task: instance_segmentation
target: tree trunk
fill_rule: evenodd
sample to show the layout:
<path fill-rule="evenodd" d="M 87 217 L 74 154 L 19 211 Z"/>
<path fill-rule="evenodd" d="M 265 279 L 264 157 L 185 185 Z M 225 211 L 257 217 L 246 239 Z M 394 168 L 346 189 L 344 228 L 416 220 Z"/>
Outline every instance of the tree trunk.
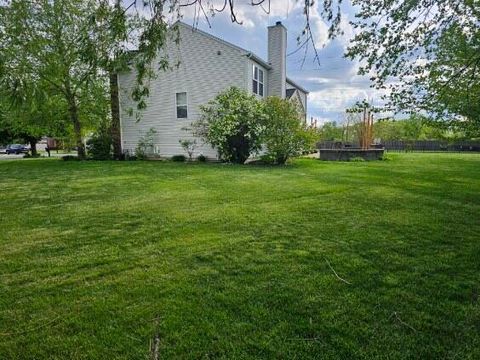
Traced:
<path fill-rule="evenodd" d="M 31 155 L 33 157 L 37 156 L 37 151 L 36 147 L 37 143 L 37 140 L 33 138 L 29 139 L 29 140 Z"/>
<path fill-rule="evenodd" d="M 76 101 L 76 94 L 72 90 L 69 76 L 65 76 L 65 94 L 68 105 L 68 108 L 70 119 L 73 125 L 75 141 L 77 149 L 77 155 L 79 159 L 84 160 L 86 157 L 85 148 L 82 139 L 81 123 L 79 118 L 78 111 L 78 107 Z"/>
<path fill-rule="evenodd" d="M 111 70 L 110 75 L 110 87 L 111 109 L 111 126 L 110 131 L 112 139 L 113 149 L 113 155 L 114 159 L 119 160 L 122 158 L 121 137 L 120 132 L 120 120 L 118 79 L 117 74 Z"/>
<path fill-rule="evenodd" d="M 75 141 L 76 144 L 78 157 L 81 159 L 85 159 L 86 157 L 84 145 L 82 140 L 81 125 L 78 115 L 78 109 L 74 95 L 69 100 L 69 110 L 70 118 L 73 124 L 74 129 Z"/>

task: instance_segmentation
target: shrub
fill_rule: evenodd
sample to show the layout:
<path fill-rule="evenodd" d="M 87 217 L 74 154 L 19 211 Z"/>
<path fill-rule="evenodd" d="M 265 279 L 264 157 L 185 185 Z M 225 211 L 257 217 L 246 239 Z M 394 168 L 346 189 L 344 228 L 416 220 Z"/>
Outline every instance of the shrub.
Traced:
<path fill-rule="evenodd" d="M 192 161 L 194 150 L 196 149 L 197 145 L 196 140 L 183 139 L 178 141 L 184 150 L 188 155 L 189 159 L 189 161 Z"/>
<path fill-rule="evenodd" d="M 220 158 L 225 161 L 243 164 L 251 154 L 257 153 L 261 146 L 261 136 L 264 126 L 264 120 L 263 104 L 259 101 L 253 95 L 249 95 L 246 91 L 233 87 L 221 93 L 213 100 L 206 105 L 201 106 L 201 115 L 200 119 L 192 124 L 194 134 L 213 146 L 218 150 Z"/>
<path fill-rule="evenodd" d="M 260 158 L 260 162 L 266 164 L 275 164 L 276 160 L 276 158 L 270 154 L 267 153 L 267 154 L 261 156 Z"/>
<path fill-rule="evenodd" d="M 127 150 L 127 151 L 122 154 L 124 160 L 129 161 L 135 161 L 137 160 L 137 156 L 131 152 Z"/>
<path fill-rule="evenodd" d="M 276 164 L 284 164 L 291 157 L 296 156 L 311 150 L 316 140 L 316 133 L 312 130 L 308 129 L 305 122 L 302 118 L 295 103 L 288 100 L 275 97 L 268 97 L 265 103 L 265 112 L 266 120 L 263 138 L 267 154 Z"/>
<path fill-rule="evenodd" d="M 197 161 L 200 162 L 206 162 L 207 160 L 207 159 L 203 154 L 199 154 L 201 155 L 197 156 Z"/>
<path fill-rule="evenodd" d="M 362 157 L 353 157 L 348 161 L 355 162 L 365 162 L 365 159 Z"/>
<path fill-rule="evenodd" d="M 66 156 L 62 156 L 62 160 L 65 161 L 78 161 L 82 160 L 78 157 L 74 155 L 64 155 Z"/>
<path fill-rule="evenodd" d="M 113 155 L 112 150 L 112 138 L 110 134 L 105 130 L 101 130 L 92 136 L 87 142 L 86 149 L 87 147 L 87 153 L 90 158 L 94 160 L 111 160 Z"/>
<path fill-rule="evenodd" d="M 186 156 L 184 155 L 175 155 L 171 157 L 171 160 L 175 162 L 185 162 L 186 160 Z"/>
<path fill-rule="evenodd" d="M 275 163 L 275 159 L 269 155 L 267 154 L 259 157 L 259 158 L 248 162 L 248 165 L 274 165 Z"/>
<path fill-rule="evenodd" d="M 150 128 L 139 140 L 139 141 L 135 150 L 135 155 L 139 160 L 143 160 L 154 154 L 154 144 L 155 136 L 157 132 L 154 128 Z"/>
<path fill-rule="evenodd" d="M 37 153 L 38 154 L 34 154 L 26 153 L 28 154 L 24 154 L 23 158 L 40 158 L 41 156 L 41 155 Z"/>
<path fill-rule="evenodd" d="M 393 160 L 393 159 L 392 155 L 385 152 L 384 153 L 381 158 L 382 161 L 389 161 Z"/>

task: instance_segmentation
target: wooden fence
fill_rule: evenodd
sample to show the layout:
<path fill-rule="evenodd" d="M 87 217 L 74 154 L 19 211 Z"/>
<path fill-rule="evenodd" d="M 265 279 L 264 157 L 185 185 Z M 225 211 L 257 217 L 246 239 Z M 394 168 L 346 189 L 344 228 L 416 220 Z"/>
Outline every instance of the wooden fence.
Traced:
<path fill-rule="evenodd" d="M 396 151 L 400 152 L 407 151 L 434 152 L 450 151 L 453 152 L 480 152 L 480 141 L 460 141 L 452 142 L 436 140 L 419 140 L 413 141 L 393 140 L 391 141 L 386 141 L 380 144 L 372 145 L 372 147 L 378 147 L 383 146 L 388 151 Z M 351 147 L 355 148 L 360 146 L 358 143 L 344 143 L 336 141 L 325 141 L 317 143 L 317 148 L 322 149 L 331 149 Z"/>

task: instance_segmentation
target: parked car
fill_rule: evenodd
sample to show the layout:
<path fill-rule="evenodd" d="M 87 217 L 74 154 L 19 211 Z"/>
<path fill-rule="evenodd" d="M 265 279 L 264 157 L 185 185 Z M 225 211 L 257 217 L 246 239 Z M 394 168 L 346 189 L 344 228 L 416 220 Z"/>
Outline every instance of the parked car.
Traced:
<path fill-rule="evenodd" d="M 6 154 L 15 154 L 28 153 L 29 149 L 23 145 L 19 144 L 11 144 L 7 146 L 6 150 Z"/>

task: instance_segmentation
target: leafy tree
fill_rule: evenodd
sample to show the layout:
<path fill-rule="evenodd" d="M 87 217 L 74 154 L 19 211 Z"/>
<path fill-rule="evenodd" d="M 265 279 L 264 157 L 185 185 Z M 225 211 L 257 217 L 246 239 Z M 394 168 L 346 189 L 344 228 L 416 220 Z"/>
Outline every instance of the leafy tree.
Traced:
<path fill-rule="evenodd" d="M 19 100 L 41 90 L 39 83 L 50 83 L 52 96 L 62 96 L 67 105 L 69 117 L 73 128 L 79 157 L 86 157 L 82 139 L 84 124 L 94 119 L 89 110 L 93 107 L 101 107 L 106 105 L 105 84 L 98 80 L 98 75 L 101 70 L 101 52 L 99 47 L 102 31 L 96 29 L 103 23 L 96 21 L 95 12 L 97 8 L 94 1 L 68 0 L 51 1 L 47 0 L 38 0 L 34 1 L 10 1 L 4 6 L 0 7 L 0 43 L 2 58 L 0 65 L 0 80 L 5 88 L 9 90 L 11 96 Z"/>
<path fill-rule="evenodd" d="M 247 160 L 250 155 L 257 153 L 261 147 L 263 128 L 264 130 L 264 119 L 263 104 L 252 95 L 235 87 L 231 87 L 218 95 L 206 105 L 201 107 L 201 115 L 200 119 L 192 124 L 194 134 L 217 149 L 222 160 L 242 164 Z"/>
<path fill-rule="evenodd" d="M 360 60 L 362 65 L 358 73 L 369 75 L 377 88 L 388 88 L 390 92 L 390 106 L 403 111 L 415 111 L 424 110 L 436 119 L 471 131 L 478 130 L 480 126 L 480 39 L 480 5 L 479 1 L 463 0 L 401 0 L 395 1 L 373 0 L 354 0 L 355 18 L 351 23 L 357 32 L 345 53 L 348 58 Z M 331 21 L 330 36 L 335 36 L 341 32 L 341 0 L 324 2 L 324 12 L 327 19 Z"/>
<path fill-rule="evenodd" d="M 374 123 L 374 137 L 383 141 L 402 140 L 404 139 L 404 135 L 402 123 L 401 121 L 396 121 L 392 119 L 383 119 Z"/>
<path fill-rule="evenodd" d="M 426 100 L 426 108 L 439 114 L 434 120 L 446 118 L 451 130 L 459 129 L 466 132 L 467 137 L 480 137 L 480 78 L 479 74 L 480 68 L 480 32 L 477 25 L 476 33 L 470 36 L 464 32 L 467 30 L 456 24 L 450 27 L 442 36 L 439 41 L 435 61 L 428 69 L 428 73 L 424 75 L 426 84 L 425 88 L 429 94 Z M 477 5 L 479 13 L 480 5 Z M 424 81 L 420 77 L 419 81 Z M 420 90 L 422 86 L 417 86 Z"/>
<path fill-rule="evenodd" d="M 334 121 L 332 122 L 325 122 L 319 131 L 320 139 L 323 141 L 341 141 L 343 138 L 343 131 L 342 127 L 338 126 L 336 122 Z"/>
<path fill-rule="evenodd" d="M 263 141 L 268 156 L 272 157 L 277 164 L 284 164 L 291 157 L 298 155 L 312 147 L 316 137 L 314 131 L 308 129 L 305 123 L 302 119 L 298 108 L 295 104 L 288 100 L 275 97 L 268 97 L 265 102 L 265 126 L 263 134 Z"/>
<path fill-rule="evenodd" d="M 408 141 L 413 140 L 434 140 L 461 139 L 465 138 L 465 134 L 460 132 L 453 132 L 447 127 L 432 126 L 430 119 L 422 115 L 414 114 L 409 118 L 400 120 L 386 119 L 382 119 L 374 123 L 374 129 L 375 137 L 383 141 L 398 140 Z"/>
<path fill-rule="evenodd" d="M 53 136 L 61 134 L 67 123 L 66 118 L 66 108 L 60 98 L 48 96 L 43 92 L 32 94 L 24 100 L 16 98 L 11 98 L 7 92 L 2 91 L 0 95 L 0 132 L 2 135 L 2 142 L 20 142 L 29 144 L 33 156 L 37 155 L 36 144 L 42 137 L 48 135 Z"/>

